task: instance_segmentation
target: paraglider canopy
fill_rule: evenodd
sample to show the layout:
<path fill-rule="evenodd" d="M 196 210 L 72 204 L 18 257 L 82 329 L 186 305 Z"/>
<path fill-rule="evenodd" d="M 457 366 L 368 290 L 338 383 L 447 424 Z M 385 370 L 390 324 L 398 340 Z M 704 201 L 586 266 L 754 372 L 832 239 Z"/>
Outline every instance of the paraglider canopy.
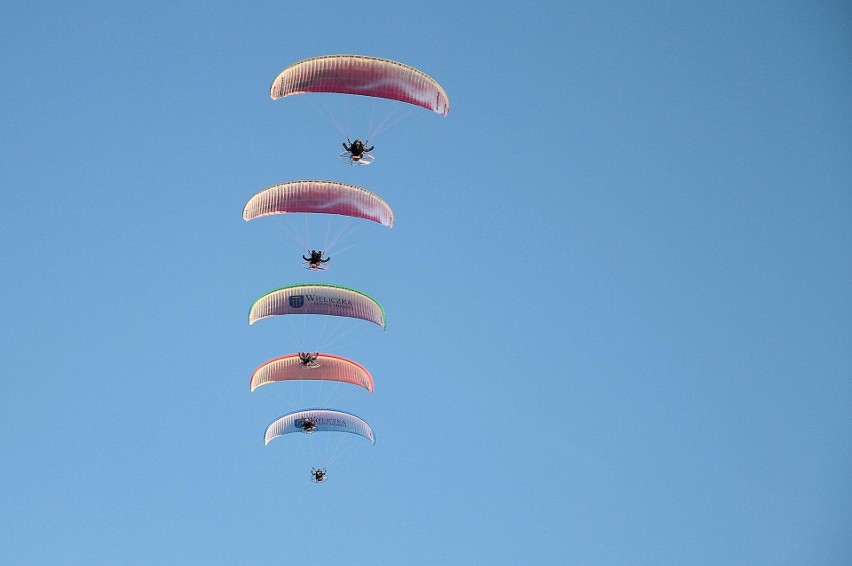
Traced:
<path fill-rule="evenodd" d="M 273 82 L 270 89 L 271 99 L 277 99 L 291 95 L 309 93 L 339 93 L 391 99 L 416 105 L 445 116 L 449 110 L 449 99 L 443 88 L 433 79 L 418 69 L 396 61 L 360 55 L 329 55 L 305 59 L 284 69 Z"/>
<path fill-rule="evenodd" d="M 392 228 L 394 221 L 394 215 L 388 204 L 379 196 L 358 186 L 337 181 L 319 180 L 295 180 L 267 187 L 253 196 L 244 207 L 243 218 L 247 221 L 260 217 L 278 214 L 299 213 L 334 214 L 369 220 Z"/>
<path fill-rule="evenodd" d="M 375 436 L 370 426 L 365 421 L 350 413 L 333 409 L 308 409 L 287 414 L 277 419 L 267 427 L 265 435 L 265 444 L 269 444 L 272 439 L 287 434 L 298 432 L 309 432 L 303 427 L 306 420 L 311 422 L 311 432 L 340 432 L 351 433 L 365 438 L 375 445 Z"/>
<path fill-rule="evenodd" d="M 300 352 L 302 353 L 285 355 L 265 362 L 254 371 L 250 379 L 250 391 L 267 384 L 294 381 L 300 382 L 307 381 L 318 381 L 346 383 L 360 387 L 373 394 L 374 382 L 369 371 L 361 365 L 344 357 L 323 353 Z"/>
<path fill-rule="evenodd" d="M 355 318 L 375 323 L 385 329 L 386 319 L 384 309 L 375 299 L 357 290 L 337 285 L 307 283 L 288 286 L 269 292 L 255 301 L 249 312 L 249 324 L 253 324 L 258 320 L 272 316 L 298 314 L 317 314 Z"/>

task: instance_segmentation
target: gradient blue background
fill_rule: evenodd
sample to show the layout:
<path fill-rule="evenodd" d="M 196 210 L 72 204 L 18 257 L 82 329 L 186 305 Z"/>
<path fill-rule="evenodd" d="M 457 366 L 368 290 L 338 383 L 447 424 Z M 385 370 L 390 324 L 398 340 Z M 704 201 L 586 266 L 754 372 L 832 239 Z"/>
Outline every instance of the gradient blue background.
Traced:
<path fill-rule="evenodd" d="M 480 2 L 258 2 L 231 3 L 6 2 L 0 9 L 0 294 L 2 298 L 0 428 L 0 562 L 11 564 L 849 564 L 852 559 L 852 82 L 852 10 L 845 2 Z M 292 260 L 302 252 L 275 218 L 245 223 L 240 215 L 247 198 L 267 185 L 299 178 L 328 178 L 360 184 L 384 196 L 396 213 L 396 227 L 361 226 L 323 281 L 360 288 L 380 300 L 389 314 L 387 332 L 368 326 L 348 353 L 373 371 L 376 394 L 353 393 L 343 404 L 374 426 L 378 444 L 358 443 L 324 486 L 312 485 L 281 439 L 263 446 L 265 425 L 294 408 L 280 386 L 248 393 L 248 376 L 261 361 L 293 351 L 280 321 L 246 322 L 250 302 L 272 288 L 315 278 Z M 307 96 L 271 102 L 268 85 L 284 67 L 308 56 L 354 52 L 402 61 L 428 72 L 448 90 L 452 109 L 445 119 L 415 107 L 378 139 L 374 166 L 354 169 L 336 160 L 341 136 Z"/>

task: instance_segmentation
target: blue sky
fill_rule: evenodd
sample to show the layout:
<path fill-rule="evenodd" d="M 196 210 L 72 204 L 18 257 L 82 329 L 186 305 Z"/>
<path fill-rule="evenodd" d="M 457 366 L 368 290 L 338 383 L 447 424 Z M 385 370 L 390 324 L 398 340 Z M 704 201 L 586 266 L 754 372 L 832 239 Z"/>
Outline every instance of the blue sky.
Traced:
<path fill-rule="evenodd" d="M 847 564 L 852 556 L 852 384 L 852 32 L 851 8 L 840 2 L 658 3 L 640 3 L 246 3 L 5 3 L 0 10 L 0 233 L 4 394 L 0 398 L 0 562 L 43 564 L 258 564 L 340 562 L 359 564 Z M 375 395 L 345 390 L 338 407 L 364 417 L 376 431 L 376 446 L 354 439 L 324 485 L 313 485 L 289 438 L 262 444 L 266 425 L 314 396 L 271 385 L 250 394 L 247 378 L 261 362 L 296 350 L 292 321 L 246 322 L 251 301 L 271 289 L 308 280 L 351 286 L 378 298 L 387 312 L 388 328 L 340 324 L 339 352 L 368 367 L 376 381 Z M 394 208 L 396 226 L 360 225 L 326 274 L 310 274 L 298 264 L 302 250 L 279 218 L 243 222 L 241 210 L 252 194 L 275 183 L 310 177 L 355 183 L 381 195 Z M 271 102 L 268 87 L 282 68 L 305 57 L 352 52 L 398 60 L 420 68 L 443 84 L 452 102 L 448 117 L 384 101 L 299 97 Z M 374 111 L 400 118 L 377 137 L 374 165 L 352 169 L 338 162 L 341 117 L 357 135 Z"/>

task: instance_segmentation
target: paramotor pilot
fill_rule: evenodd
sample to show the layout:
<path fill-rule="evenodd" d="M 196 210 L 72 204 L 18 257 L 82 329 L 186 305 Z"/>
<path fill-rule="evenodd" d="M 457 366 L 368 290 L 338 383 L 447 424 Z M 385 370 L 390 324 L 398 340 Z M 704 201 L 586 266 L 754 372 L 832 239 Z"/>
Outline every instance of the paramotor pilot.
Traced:
<path fill-rule="evenodd" d="M 304 261 L 308 263 L 308 268 L 314 270 L 321 270 L 325 269 L 322 265 L 330 261 L 330 257 L 323 258 L 324 251 L 310 250 L 310 257 L 302 256 Z"/>
<path fill-rule="evenodd" d="M 317 368 L 321 366 L 317 361 L 318 356 L 318 352 L 313 353 L 307 352 L 298 352 L 300 367 L 305 368 Z"/>
<path fill-rule="evenodd" d="M 365 147 L 365 144 L 359 139 L 357 139 L 348 145 L 344 141 L 342 145 L 345 151 L 344 155 L 348 154 L 350 163 L 357 164 L 359 163 L 364 164 L 368 163 L 370 160 L 366 154 L 372 151 L 376 146 Z"/>

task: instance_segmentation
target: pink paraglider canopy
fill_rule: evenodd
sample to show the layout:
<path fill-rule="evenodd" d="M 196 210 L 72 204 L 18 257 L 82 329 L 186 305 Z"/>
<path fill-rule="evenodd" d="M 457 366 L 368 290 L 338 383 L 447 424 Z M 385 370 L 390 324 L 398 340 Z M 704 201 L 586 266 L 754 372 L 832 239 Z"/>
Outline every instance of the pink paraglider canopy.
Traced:
<path fill-rule="evenodd" d="M 396 61 L 359 55 L 330 55 L 303 60 L 288 67 L 278 75 L 271 85 L 270 93 L 272 100 L 295 94 L 312 93 L 342 93 L 390 99 L 417 105 L 445 116 L 449 110 L 449 100 L 445 91 L 435 80 L 417 69 Z"/>
<path fill-rule="evenodd" d="M 392 228 L 394 221 L 394 215 L 388 204 L 376 194 L 357 186 L 335 181 L 313 180 L 297 180 L 271 186 L 257 193 L 249 200 L 244 209 L 243 218 L 247 221 L 267 215 L 294 213 L 311 213 L 343 215 L 372 221 Z"/>
<path fill-rule="evenodd" d="M 253 391 L 260 386 L 275 382 L 308 380 L 317 381 L 331 381 L 354 384 L 361 387 L 372 393 L 374 388 L 374 383 L 371 375 L 363 366 L 351 360 L 331 354 L 317 353 L 314 367 L 307 367 L 300 362 L 299 354 L 290 354 L 267 361 L 256 369 L 253 373 L 250 380 L 250 390 Z"/>

